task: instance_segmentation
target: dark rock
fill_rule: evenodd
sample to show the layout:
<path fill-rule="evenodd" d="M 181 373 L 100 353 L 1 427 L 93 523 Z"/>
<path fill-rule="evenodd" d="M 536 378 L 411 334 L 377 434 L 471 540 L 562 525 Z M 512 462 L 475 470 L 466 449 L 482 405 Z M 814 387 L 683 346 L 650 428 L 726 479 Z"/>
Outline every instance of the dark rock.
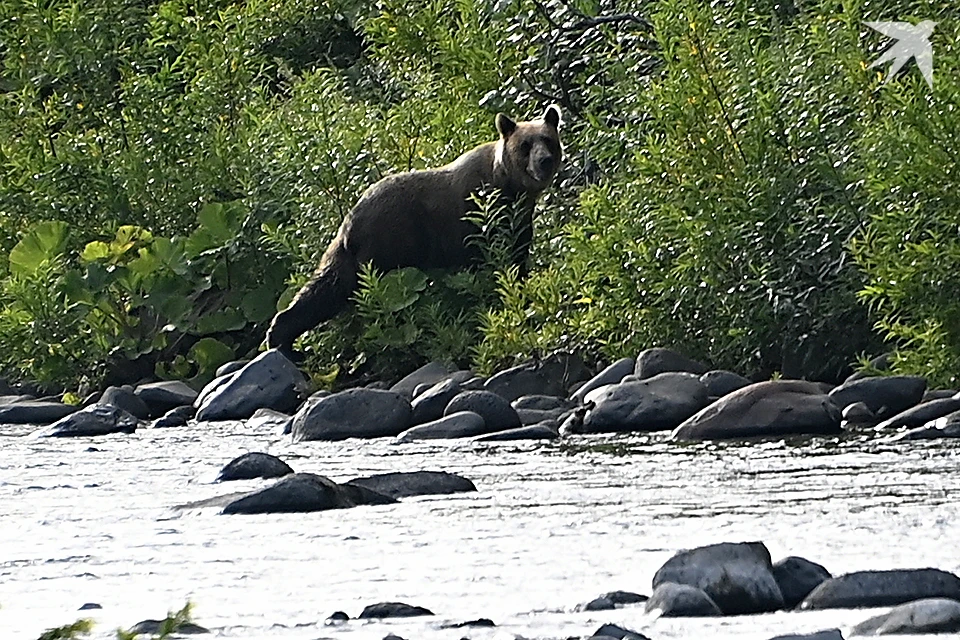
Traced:
<path fill-rule="evenodd" d="M 442 625 L 439 627 L 442 629 L 469 628 L 476 627 L 496 627 L 495 623 L 491 620 L 487 618 L 481 618 L 473 620 L 458 623 Z"/>
<path fill-rule="evenodd" d="M 910 430 L 892 437 L 886 441 L 890 442 L 950 438 L 960 438 L 960 414 L 951 414 L 951 415 L 934 421 L 925 426 Z"/>
<path fill-rule="evenodd" d="M 914 376 L 886 376 L 880 377 L 864 378 L 845 383 L 832 390 L 829 395 L 835 404 L 842 409 L 856 402 L 864 402 L 871 411 L 880 418 L 892 416 L 918 404 L 921 400 L 926 389 L 926 378 Z"/>
<path fill-rule="evenodd" d="M 20 402 L 16 402 L 0 406 L 0 424 L 49 424 L 77 411 L 78 407 L 57 402 L 29 400 Z"/>
<path fill-rule="evenodd" d="M 78 610 L 99 610 L 103 608 L 99 603 L 85 603 L 80 606 Z"/>
<path fill-rule="evenodd" d="M 641 595 L 636 593 L 623 591 L 613 591 L 601 595 L 580 607 L 581 611 L 590 611 L 613 610 L 620 606 L 642 603 L 648 600 L 647 596 Z"/>
<path fill-rule="evenodd" d="M 580 386 L 570 397 L 577 402 L 583 402 L 587 394 L 594 390 L 607 385 L 620 383 L 626 375 L 633 373 L 636 362 L 634 358 L 623 358 L 610 365 Z"/>
<path fill-rule="evenodd" d="M 600 637 L 613 638 L 616 640 L 650 640 L 647 636 L 631 630 L 612 624 L 603 624 L 591 637 L 596 638 Z"/>
<path fill-rule="evenodd" d="M 577 403 L 560 397 L 543 395 L 529 395 L 523 396 L 512 402 L 511 405 L 519 412 L 523 410 L 547 411 L 564 410 L 573 408 Z"/>
<path fill-rule="evenodd" d="M 414 399 L 412 405 L 413 412 L 412 425 L 420 425 L 435 421 L 444 416 L 444 411 L 451 400 L 462 391 L 460 383 L 450 379 L 446 379 L 437 383 Z"/>
<path fill-rule="evenodd" d="M 697 587 L 707 593 L 725 615 L 751 614 L 774 611 L 783 608 L 783 597 L 775 579 L 769 551 L 762 542 L 721 543 L 678 552 L 658 570 L 653 579 L 654 590 L 662 583 L 672 582 Z"/>
<path fill-rule="evenodd" d="M 220 378 L 236 372 L 245 367 L 251 361 L 248 359 L 242 359 L 240 360 L 230 361 L 218 367 L 215 373 L 215 378 Z"/>
<path fill-rule="evenodd" d="M 921 403 L 925 403 L 934 400 L 949 398 L 956 396 L 958 392 L 956 390 L 946 389 L 933 389 L 935 390 L 928 389 L 924 394 L 921 400 Z"/>
<path fill-rule="evenodd" d="M 461 476 L 441 471 L 418 471 L 414 472 L 395 472 L 357 478 L 349 481 L 345 484 L 364 488 L 385 496 L 395 499 L 421 495 L 440 495 L 464 492 L 473 492 L 477 490 L 473 482 Z"/>
<path fill-rule="evenodd" d="M 493 432 L 520 427 L 521 423 L 518 414 L 505 398 L 488 391 L 464 391 L 453 398 L 446 407 L 444 415 L 447 416 L 460 411 L 471 411 L 483 417 L 489 432 Z"/>
<path fill-rule="evenodd" d="M 559 423 L 571 410 L 570 409 L 558 408 L 559 409 L 547 410 L 525 409 L 517 409 L 517 413 L 522 425 L 526 426 L 548 421 Z"/>
<path fill-rule="evenodd" d="M 807 634 L 794 634 L 782 635 L 771 638 L 768 640 L 844 640 L 841 631 L 835 628 Z"/>
<path fill-rule="evenodd" d="M 567 435 L 580 433 L 583 428 L 583 424 L 588 408 L 582 405 L 574 410 L 561 421 L 559 431 L 561 435 Z"/>
<path fill-rule="evenodd" d="M 328 617 L 325 622 L 327 624 L 336 624 L 344 622 L 350 620 L 349 616 L 344 612 L 340 611 L 336 611 Z"/>
<path fill-rule="evenodd" d="M 167 621 L 148 619 L 140 622 L 129 629 L 128 633 L 135 635 L 148 635 L 152 636 L 159 635 Z M 178 635 L 184 635 L 203 634 L 210 633 L 208 629 L 191 622 L 182 622 L 171 631 Z"/>
<path fill-rule="evenodd" d="M 358 617 L 361 619 L 374 619 L 423 616 L 431 616 L 435 614 L 426 608 L 395 602 L 385 602 L 366 606 Z"/>
<path fill-rule="evenodd" d="M 663 348 L 652 348 L 642 351 L 637 357 L 634 372 L 640 379 L 647 379 L 663 373 L 672 372 L 685 372 L 700 375 L 706 374 L 709 368 L 701 363 L 686 357 L 672 350 Z"/>
<path fill-rule="evenodd" d="M 231 502 L 224 507 L 222 514 L 244 514 L 309 512 L 352 507 L 362 505 L 380 505 L 396 503 L 394 499 L 358 486 L 337 484 L 325 477 L 308 473 L 296 473 L 284 477 L 276 483 L 263 489 L 249 493 Z"/>
<path fill-rule="evenodd" d="M 311 399 L 295 414 L 292 425 L 292 433 L 294 441 L 315 440 L 325 440 L 332 441 L 356 438 L 394 437 L 410 427 L 412 422 L 412 408 L 405 396 L 391 391 L 367 389 L 350 389 L 317 399 Z"/>
<path fill-rule="evenodd" d="M 196 410 L 192 405 L 177 407 L 168 411 L 164 415 L 150 423 L 149 428 L 166 428 L 187 426 L 189 420 L 195 416 Z"/>
<path fill-rule="evenodd" d="M 943 598 L 929 598 L 915 601 L 900 605 L 883 614 L 869 619 L 855 626 L 851 631 L 851 636 L 909 635 L 960 633 L 960 603 L 955 600 Z"/>
<path fill-rule="evenodd" d="M 848 425 L 855 426 L 871 426 L 877 423 L 878 419 L 875 415 L 864 402 L 856 402 L 843 408 L 841 414 L 843 419 Z"/>
<path fill-rule="evenodd" d="M 492 433 L 476 437 L 473 441 L 480 442 L 514 441 L 521 440 L 548 439 L 556 439 L 560 437 L 559 431 L 556 427 L 554 422 L 544 422 L 536 424 Z"/>
<path fill-rule="evenodd" d="M 193 405 L 199 394 L 184 382 L 176 380 L 139 384 L 133 393 L 147 405 L 151 417 L 156 417 L 162 415 L 175 408 Z"/>
<path fill-rule="evenodd" d="M 699 588 L 689 585 L 670 582 L 663 582 L 656 587 L 646 603 L 646 612 L 660 611 L 660 617 L 694 617 L 717 616 L 722 615 L 722 611 L 709 595 Z"/>
<path fill-rule="evenodd" d="M 471 378 L 464 382 L 461 386 L 463 391 L 472 390 L 483 390 L 486 379 L 482 377 L 476 376 Z"/>
<path fill-rule="evenodd" d="M 109 405 L 94 405 L 71 414 L 43 429 L 34 433 L 34 437 L 80 437 L 106 435 L 116 433 L 133 433 L 139 424 L 137 418 L 122 409 Z"/>
<path fill-rule="evenodd" d="M 144 420 L 154 417 L 146 403 L 139 397 L 134 392 L 133 388 L 128 386 L 121 387 L 111 386 L 106 389 L 101 396 L 97 404 L 112 406 L 125 411 L 133 415 L 140 420 Z"/>
<path fill-rule="evenodd" d="M 220 472 L 217 481 L 224 481 L 243 480 L 259 478 L 275 478 L 294 473 L 293 469 L 280 459 L 270 454 L 254 452 L 249 452 L 238 457 L 229 462 Z"/>
<path fill-rule="evenodd" d="M 901 412 L 894 416 L 876 425 L 876 429 L 881 430 L 920 427 L 931 421 L 944 417 L 960 410 L 960 398 L 950 398 L 934 400 L 923 403 Z"/>
<path fill-rule="evenodd" d="M 701 382 L 707 390 L 708 396 L 720 398 L 752 384 L 750 380 L 740 375 L 730 371 L 722 370 L 713 370 L 703 374 L 700 378 Z"/>
<path fill-rule="evenodd" d="M 266 429 L 279 434 L 284 434 L 289 433 L 292 421 L 292 416 L 272 409 L 262 408 L 256 410 L 252 416 L 245 421 L 245 425 L 252 430 Z"/>
<path fill-rule="evenodd" d="M 541 360 L 522 364 L 500 372 L 489 378 L 484 385 L 484 389 L 497 394 L 511 402 L 525 395 L 537 395 L 566 396 L 570 386 L 579 381 L 589 378 L 590 374 L 578 355 L 566 353 L 555 353 Z"/>
<path fill-rule="evenodd" d="M 406 640 L 400 636 L 397 635 L 392 633 L 389 633 L 383 637 L 382 640 Z"/>
<path fill-rule="evenodd" d="M 36 399 L 35 396 L 27 395 L 4 395 L 0 397 L 0 406 L 3 406 L 15 403 L 31 401 Z"/>
<path fill-rule="evenodd" d="M 306 395 L 308 386 L 306 379 L 296 366 L 275 348 L 264 352 L 231 376 L 226 383 L 218 384 L 216 379 L 196 399 L 198 421 L 241 419 L 250 418 L 258 408 L 268 408 L 283 412 L 294 410 Z"/>
<path fill-rule="evenodd" d="M 460 411 L 427 423 L 412 427 L 406 430 L 397 436 L 399 442 L 410 442 L 428 439 L 451 439 L 471 437 L 489 432 L 483 418 L 479 415 L 470 411 Z"/>
<path fill-rule="evenodd" d="M 784 599 L 785 608 L 794 608 L 812 591 L 823 582 L 833 577 L 825 567 L 801 557 L 792 556 L 782 559 L 773 565 L 773 573 Z"/>
<path fill-rule="evenodd" d="M 586 413 L 580 433 L 630 432 L 635 431 L 652 432 L 672 429 L 704 407 L 708 400 L 706 392 L 697 375 L 685 373 L 665 373 L 637 382 L 623 383 L 602 388 L 593 408 Z"/>
<path fill-rule="evenodd" d="M 390 390 L 400 394 L 405 395 L 408 399 L 412 397 L 414 391 L 418 385 L 425 384 L 433 385 L 447 378 L 451 373 L 454 370 L 446 364 L 434 361 L 427 364 L 410 373 L 391 387 Z"/>
<path fill-rule="evenodd" d="M 817 385 L 808 382 L 795 380 L 777 380 L 753 384 L 723 397 L 684 422 L 672 434 L 673 440 L 710 440 L 761 437 L 779 437 L 796 434 L 840 434 L 841 412 L 820 389 Z"/>
<path fill-rule="evenodd" d="M 824 582 L 811 592 L 800 605 L 800 609 L 809 610 L 840 608 L 857 608 L 894 606 L 916 600 L 931 598 L 948 598 L 960 601 L 960 578 L 951 573 L 931 568 L 856 572 L 832 578 Z"/>

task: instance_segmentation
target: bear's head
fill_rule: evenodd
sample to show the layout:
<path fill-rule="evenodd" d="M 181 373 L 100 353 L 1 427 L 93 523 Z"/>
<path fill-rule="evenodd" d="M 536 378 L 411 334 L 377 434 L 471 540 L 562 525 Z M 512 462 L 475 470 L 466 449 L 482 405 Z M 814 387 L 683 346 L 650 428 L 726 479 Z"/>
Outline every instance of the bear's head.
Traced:
<path fill-rule="evenodd" d="M 496 146 L 496 162 L 498 170 L 503 171 L 508 182 L 517 186 L 525 191 L 538 193 L 550 185 L 559 167 L 562 157 L 559 134 L 560 112 L 557 106 L 549 106 L 540 120 L 516 122 L 502 113 L 496 116 L 496 125 L 501 137 Z"/>

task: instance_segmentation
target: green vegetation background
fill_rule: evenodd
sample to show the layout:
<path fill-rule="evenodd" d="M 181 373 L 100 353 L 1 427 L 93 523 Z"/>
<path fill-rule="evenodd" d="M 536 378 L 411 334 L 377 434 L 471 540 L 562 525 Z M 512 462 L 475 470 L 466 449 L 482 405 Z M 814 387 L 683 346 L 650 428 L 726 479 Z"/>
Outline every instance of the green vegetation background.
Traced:
<path fill-rule="evenodd" d="M 2 0 L 0 18 L 0 376 L 71 389 L 150 373 L 205 382 L 219 363 L 257 350 L 269 320 L 313 270 L 326 243 L 363 189 L 390 172 L 441 165 L 493 136 L 496 111 L 533 118 L 550 102 L 563 107 L 566 167 L 538 210 L 533 274 L 525 281 L 497 268 L 461 274 L 365 272 L 354 310 L 301 340 L 307 367 L 318 381 L 394 377 L 434 357 L 488 369 L 558 348 L 581 349 L 600 362 L 658 345 L 746 374 L 835 378 L 860 356 L 895 347 L 895 370 L 929 375 L 934 384 L 954 385 L 960 362 L 960 200 L 957 157 L 960 152 L 960 10 L 954 0 L 648 0 L 642 3 L 601 0 L 330 0 L 166 1 L 140 0 Z M 863 20 L 934 20 L 935 87 L 930 90 L 913 64 L 886 85 L 883 68 L 867 67 L 890 43 Z"/>

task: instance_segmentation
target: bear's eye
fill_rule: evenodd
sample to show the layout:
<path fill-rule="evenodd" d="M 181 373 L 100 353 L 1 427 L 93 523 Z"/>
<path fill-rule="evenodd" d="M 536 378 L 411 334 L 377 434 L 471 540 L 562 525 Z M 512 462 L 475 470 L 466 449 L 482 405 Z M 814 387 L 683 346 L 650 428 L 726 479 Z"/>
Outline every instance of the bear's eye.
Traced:
<path fill-rule="evenodd" d="M 529 141 L 525 141 L 521 143 L 520 147 L 521 153 L 525 155 L 530 153 L 531 148 L 531 144 Z"/>

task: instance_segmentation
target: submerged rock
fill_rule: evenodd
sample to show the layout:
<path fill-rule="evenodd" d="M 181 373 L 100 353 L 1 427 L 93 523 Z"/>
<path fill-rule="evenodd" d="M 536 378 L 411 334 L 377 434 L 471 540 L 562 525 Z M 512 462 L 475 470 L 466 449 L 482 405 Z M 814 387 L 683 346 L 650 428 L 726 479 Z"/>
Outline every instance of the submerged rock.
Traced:
<path fill-rule="evenodd" d="M 832 577 L 825 567 L 801 557 L 791 556 L 779 561 L 773 565 L 773 573 L 784 599 L 785 608 L 793 608 L 802 602 L 806 596 L 822 583 Z"/>
<path fill-rule="evenodd" d="M 723 615 L 722 611 L 706 592 L 694 586 L 669 582 L 663 582 L 656 587 L 650 597 L 646 602 L 646 609 L 648 613 L 656 611 L 663 617 L 694 617 L 717 616 Z"/>
<path fill-rule="evenodd" d="M 237 457 L 224 466 L 217 479 L 218 482 L 262 478 L 275 478 L 294 473 L 293 469 L 279 458 L 270 454 L 255 452 L 250 452 Z"/>
<path fill-rule="evenodd" d="M 167 621 L 148 619 L 140 622 L 129 629 L 128 633 L 135 635 L 149 635 L 154 636 L 160 634 L 167 622 Z M 190 635 L 211 633 L 208 629 L 191 622 L 181 622 L 171 631 L 175 634 L 180 635 Z"/>
<path fill-rule="evenodd" d="M 829 579 L 812 591 L 799 606 L 804 610 L 813 610 L 837 608 L 857 608 L 894 606 L 915 600 L 931 598 L 948 598 L 960 601 L 960 578 L 951 573 L 931 568 L 919 569 L 900 569 L 881 571 L 864 571 L 851 573 Z"/>
<path fill-rule="evenodd" d="M 615 640 L 650 640 L 647 636 L 631 630 L 621 627 L 617 625 L 608 623 L 603 625 L 594 632 L 591 638 L 612 638 Z"/>
<path fill-rule="evenodd" d="M 361 487 L 395 499 L 421 495 L 438 495 L 465 492 L 473 492 L 477 490 L 473 482 L 461 476 L 441 471 L 417 471 L 415 472 L 395 472 L 357 478 L 350 480 L 345 484 Z"/>
<path fill-rule="evenodd" d="M 960 632 L 960 601 L 943 598 L 933 598 L 918 600 L 897 606 L 888 612 L 871 618 L 855 626 L 851 632 L 852 636 L 910 635 L 955 633 Z"/>
<path fill-rule="evenodd" d="M 385 602 L 366 606 L 358 617 L 360 619 L 377 619 L 403 617 L 434 616 L 433 612 L 425 608 L 397 602 Z"/>
<path fill-rule="evenodd" d="M 653 589 L 664 583 L 671 582 L 693 586 L 702 589 L 716 604 L 725 615 L 735 615 L 770 612 L 783 608 L 783 598 L 773 573 L 773 568 L 769 552 L 763 543 L 758 542 L 742 543 L 719 543 L 677 553 L 658 570 L 653 579 Z"/>
<path fill-rule="evenodd" d="M 625 605 L 638 604 L 648 601 L 648 597 L 640 594 L 624 591 L 614 591 L 603 594 L 578 608 L 583 611 L 591 611 L 612 610 Z"/>
<path fill-rule="evenodd" d="M 665 373 L 640 381 L 623 383 L 602 388 L 591 394 L 596 405 L 586 413 L 579 433 L 649 432 L 673 429 L 707 405 L 708 401 L 706 390 L 696 375 L 688 373 Z"/>
<path fill-rule="evenodd" d="M 138 419 L 122 409 L 108 405 L 92 405 L 59 420 L 48 427 L 34 433 L 34 437 L 78 437 L 106 435 L 116 433 L 134 433 L 139 423 Z"/>
<path fill-rule="evenodd" d="M 295 441 L 320 440 L 335 441 L 353 438 L 395 437 L 411 426 L 412 418 L 411 404 L 404 396 L 392 391 L 360 388 L 355 388 L 319 398 L 311 398 L 295 415 L 292 424 L 292 436 Z"/>
<path fill-rule="evenodd" d="M 383 505 L 397 502 L 389 497 L 358 486 L 337 484 L 325 477 L 308 473 L 297 473 L 286 476 L 273 485 L 245 495 L 231 502 L 224 507 L 222 514 L 244 514 L 310 512 L 352 507 L 362 505 Z"/>
<path fill-rule="evenodd" d="M 250 418 L 257 409 L 268 408 L 283 412 L 294 410 L 306 395 L 308 385 L 306 379 L 296 365 L 274 348 L 263 353 L 236 372 L 229 374 L 230 378 L 213 380 L 199 395 L 195 402 L 198 409 L 196 417 L 198 421 L 211 421 Z"/>

